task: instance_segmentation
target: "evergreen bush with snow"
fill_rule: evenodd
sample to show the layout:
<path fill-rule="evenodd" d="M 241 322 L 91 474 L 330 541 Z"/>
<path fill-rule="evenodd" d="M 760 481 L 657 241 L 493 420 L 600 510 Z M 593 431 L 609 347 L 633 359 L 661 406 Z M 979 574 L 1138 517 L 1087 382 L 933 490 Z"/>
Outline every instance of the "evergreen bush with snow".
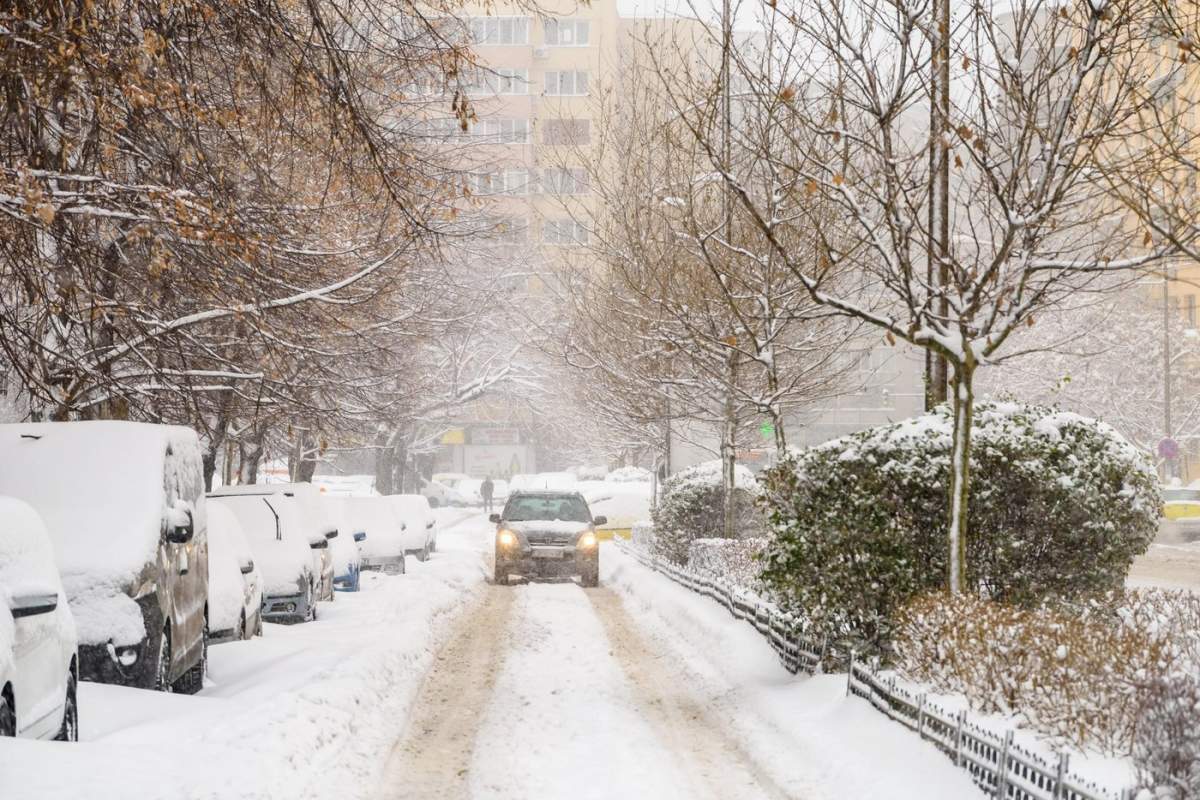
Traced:
<path fill-rule="evenodd" d="M 943 406 L 928 415 L 860 432 L 792 455 L 769 472 L 764 499 L 772 541 L 764 556 L 765 584 L 787 609 L 808 619 L 816 633 L 853 647 L 887 650 L 895 611 L 912 597 L 944 586 L 947 555 L 947 488 L 953 419 Z M 971 462 L 972 480 L 966 578 L 985 598 L 1031 605 L 1049 597 L 1070 597 L 1119 589 L 1134 557 L 1145 550 L 1155 535 L 1161 502 L 1155 472 L 1146 458 L 1109 426 L 1068 412 L 1011 404 L 980 404 L 976 411 Z"/>
<path fill-rule="evenodd" d="M 736 589 L 752 591 L 758 591 L 760 584 L 761 563 L 760 557 L 767 544 L 766 538 L 756 537 L 743 539 L 696 539 L 691 544 L 686 568 L 691 572 L 724 581 Z"/>
<path fill-rule="evenodd" d="M 720 461 L 709 461 L 672 474 L 664 483 L 661 500 L 652 513 L 655 530 L 654 552 L 680 566 L 687 564 L 691 543 L 697 539 L 724 538 L 724 489 L 722 483 L 722 465 Z M 763 524 L 757 501 L 760 489 L 752 473 L 740 464 L 735 471 L 734 505 L 736 538 L 751 538 L 761 535 Z"/>

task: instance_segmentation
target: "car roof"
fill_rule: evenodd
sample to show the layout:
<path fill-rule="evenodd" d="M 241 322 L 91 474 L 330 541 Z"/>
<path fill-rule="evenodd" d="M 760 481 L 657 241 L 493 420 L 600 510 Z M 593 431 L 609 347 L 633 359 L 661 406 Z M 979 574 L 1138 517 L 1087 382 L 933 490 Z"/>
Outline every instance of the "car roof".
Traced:
<path fill-rule="evenodd" d="M 535 497 L 556 497 L 560 498 L 573 497 L 584 499 L 582 494 L 578 491 L 570 490 L 526 490 L 520 489 L 514 491 L 509 494 L 509 498 L 528 496 Z"/>

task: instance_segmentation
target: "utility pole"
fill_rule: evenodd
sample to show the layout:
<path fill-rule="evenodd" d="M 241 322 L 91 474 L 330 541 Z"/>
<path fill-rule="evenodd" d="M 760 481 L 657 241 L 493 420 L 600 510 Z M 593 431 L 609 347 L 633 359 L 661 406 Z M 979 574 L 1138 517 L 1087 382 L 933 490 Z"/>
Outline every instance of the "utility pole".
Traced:
<path fill-rule="evenodd" d="M 950 64 L 950 0 L 935 0 L 935 41 L 932 48 L 930 87 L 930 130 L 928 222 L 929 236 L 927 259 L 927 284 L 932 294 L 935 288 L 942 293 L 937 302 L 937 315 L 944 321 L 948 316 L 948 300 L 944 293 L 949 280 L 949 198 Z M 948 366 L 944 356 L 926 350 L 926 411 L 947 400 Z"/>
<path fill-rule="evenodd" d="M 1163 370 L 1164 392 L 1164 442 L 1173 440 L 1173 426 L 1171 410 L 1172 393 L 1170 325 L 1171 319 L 1170 296 L 1169 289 L 1171 277 L 1171 267 L 1167 266 L 1164 271 L 1163 280 Z M 1164 483 L 1168 482 L 1175 476 L 1174 463 L 1177 456 L 1173 456 L 1169 453 L 1161 453 L 1164 457 Z"/>
<path fill-rule="evenodd" d="M 731 63 L 732 33 L 732 17 L 731 0 L 722 0 L 722 60 L 720 77 L 722 100 L 722 168 L 727 178 L 723 181 L 722 208 L 724 219 L 724 235 L 727 248 L 732 243 L 733 221 L 732 199 L 728 176 L 732 173 L 731 156 L 732 152 Z M 737 424 L 734 394 L 737 378 L 737 361 L 736 338 L 732 333 L 728 340 L 728 359 L 729 383 L 725 400 L 724 423 L 722 434 L 722 458 L 724 494 L 724 537 L 736 538 L 734 495 L 736 480 L 736 430 Z"/>

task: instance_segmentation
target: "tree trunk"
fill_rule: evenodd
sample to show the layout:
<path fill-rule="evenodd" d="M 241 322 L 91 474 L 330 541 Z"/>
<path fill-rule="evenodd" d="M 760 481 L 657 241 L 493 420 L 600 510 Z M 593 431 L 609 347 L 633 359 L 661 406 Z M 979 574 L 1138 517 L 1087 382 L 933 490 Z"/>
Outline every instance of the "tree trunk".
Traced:
<path fill-rule="evenodd" d="M 265 429 L 256 432 L 250 443 L 242 445 L 242 454 L 239 465 L 239 483 L 243 485 L 255 484 L 257 480 L 257 475 L 264 449 Z"/>
<path fill-rule="evenodd" d="M 950 466 L 948 538 L 949 542 L 948 577 L 948 588 L 951 594 L 961 594 L 966 574 L 966 545 L 968 533 L 971 437 L 973 422 L 974 401 L 973 378 L 976 366 L 972 355 L 968 353 L 963 363 L 955 363 L 951 384 L 954 419 Z"/>
<path fill-rule="evenodd" d="M 375 488 L 381 495 L 389 495 L 394 493 L 394 470 L 395 452 L 394 448 L 390 443 L 390 437 L 387 431 L 381 431 L 376 438 L 375 477 Z"/>
<path fill-rule="evenodd" d="M 725 538 L 736 538 L 735 521 L 736 455 L 737 420 L 732 386 L 736 386 L 737 369 L 735 352 L 731 349 L 729 358 L 730 384 L 725 400 L 722 446 L 724 501 L 724 520 L 723 529 Z"/>

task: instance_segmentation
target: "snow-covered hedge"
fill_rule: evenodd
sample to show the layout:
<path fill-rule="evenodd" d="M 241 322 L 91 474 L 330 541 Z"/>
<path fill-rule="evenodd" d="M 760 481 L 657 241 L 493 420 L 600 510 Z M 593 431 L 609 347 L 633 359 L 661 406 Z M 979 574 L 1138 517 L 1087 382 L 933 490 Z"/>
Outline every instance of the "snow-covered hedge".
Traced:
<path fill-rule="evenodd" d="M 634 523 L 631 532 L 631 541 L 633 545 L 648 552 L 653 552 L 654 548 L 655 531 L 653 522 L 648 520 L 643 520 Z"/>
<path fill-rule="evenodd" d="M 759 558 L 767 543 L 765 538 L 757 537 L 744 539 L 729 539 L 719 538 L 694 540 L 691 544 L 687 564 L 688 571 L 722 580 L 737 588 L 753 591 L 759 590 L 761 566 Z"/>
<path fill-rule="evenodd" d="M 655 531 L 654 552 L 681 566 L 686 565 L 691 544 L 695 539 L 724 538 L 724 491 L 722 483 L 722 462 L 710 461 L 680 471 L 669 477 L 663 484 L 661 500 L 653 512 Z M 752 473 L 746 467 L 738 465 L 735 472 L 734 505 L 736 538 L 752 538 L 762 534 L 762 516 L 756 504 L 760 489 Z"/>
<path fill-rule="evenodd" d="M 920 417 L 860 432 L 792 455 L 769 472 L 765 496 L 772 541 L 765 556 L 764 580 L 786 607 L 810 619 L 819 633 L 885 649 L 894 610 L 911 598 L 944 585 L 947 552 L 946 497 L 952 418 L 945 407 Z M 1030 604 L 1050 596 L 1070 597 L 1120 588 L 1133 558 L 1146 549 L 1156 532 L 1160 501 L 1155 473 L 1146 458 L 1109 426 L 1068 412 L 1009 404 L 979 404 L 975 419 L 967 564 L 968 580 L 992 599 Z"/>
<path fill-rule="evenodd" d="M 897 669 L 907 677 L 930 685 L 937 692 L 963 694 L 978 712 L 1020 715 L 1029 727 L 1058 742 L 1121 756 L 1135 755 L 1145 774 L 1164 775 L 1179 761 L 1168 753 L 1192 749 L 1191 758 L 1200 788 L 1200 732 L 1177 731 L 1185 717 L 1200 725 L 1200 708 L 1184 709 L 1190 696 L 1200 697 L 1195 677 L 1200 671 L 1200 596 L 1185 591 L 1135 590 L 1106 593 L 1081 602 L 1050 602 L 1029 608 L 964 596 L 929 595 L 916 599 L 900 612 L 894 642 Z"/>

